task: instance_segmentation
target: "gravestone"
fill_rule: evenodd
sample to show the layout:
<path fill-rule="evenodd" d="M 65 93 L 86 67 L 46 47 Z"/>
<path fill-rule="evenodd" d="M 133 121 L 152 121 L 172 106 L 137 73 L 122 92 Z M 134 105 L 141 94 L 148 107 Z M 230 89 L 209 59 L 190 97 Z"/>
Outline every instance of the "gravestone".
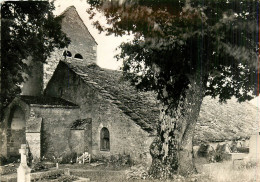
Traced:
<path fill-rule="evenodd" d="M 250 137 L 249 150 L 249 154 L 250 158 L 256 160 L 260 160 L 260 132 L 257 132 L 257 133 L 253 135 Z"/>
<path fill-rule="evenodd" d="M 26 144 L 22 144 L 21 147 L 21 149 L 19 149 L 19 153 L 21 154 L 21 161 L 19 166 L 17 170 L 17 182 L 29 182 L 30 180 L 30 174 L 31 170 L 27 165 L 27 159 L 26 155 L 28 151 L 26 148 Z"/>

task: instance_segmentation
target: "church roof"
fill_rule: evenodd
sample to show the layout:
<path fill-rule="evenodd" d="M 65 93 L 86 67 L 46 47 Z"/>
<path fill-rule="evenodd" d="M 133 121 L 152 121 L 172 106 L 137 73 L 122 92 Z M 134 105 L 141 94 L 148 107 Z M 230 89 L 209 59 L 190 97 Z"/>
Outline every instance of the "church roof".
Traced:
<path fill-rule="evenodd" d="M 155 95 L 150 92 L 139 92 L 128 82 L 122 79 L 122 72 L 113 70 L 105 69 L 99 67 L 95 64 L 89 65 L 87 66 L 75 64 L 70 63 L 61 61 L 60 64 L 66 64 L 69 68 L 83 79 L 88 85 L 92 85 L 95 89 L 99 90 L 103 97 L 108 100 L 119 108 L 134 121 L 143 129 L 149 133 L 153 133 L 154 129 L 154 124 L 158 119 L 158 115 L 159 113 L 155 97 Z"/>
<path fill-rule="evenodd" d="M 39 105 L 50 106 L 54 106 L 59 107 L 57 106 L 66 107 L 79 107 L 75 104 L 60 98 L 45 96 L 36 96 L 20 95 L 19 98 L 26 103 L 30 105 Z"/>
<path fill-rule="evenodd" d="M 131 119 L 143 129 L 151 134 L 155 134 L 155 124 L 159 117 L 159 111 L 155 95 L 151 92 L 139 92 L 127 81 L 122 78 L 122 72 L 118 71 L 101 68 L 94 64 L 86 66 L 60 61 L 60 64 L 65 64 L 74 72 L 84 80 L 88 85 L 92 85 L 95 89 L 99 90 L 103 97 L 109 100 L 119 108 L 126 114 L 131 117 Z M 236 139 L 246 138 L 250 136 L 257 126 L 257 114 L 260 111 L 254 106 L 247 102 L 239 103 L 234 99 L 227 101 L 227 104 L 220 104 L 217 99 L 213 99 L 209 97 L 205 97 L 203 101 L 195 132 L 194 139 L 194 143 L 221 141 Z"/>
<path fill-rule="evenodd" d="M 217 99 L 213 99 L 209 97 L 205 97 L 202 104 L 196 128 L 194 140 L 197 141 L 223 141 L 228 140 L 248 138 L 254 133 L 257 128 L 259 120 L 259 116 L 260 110 L 255 106 L 247 102 L 238 103 L 234 97 L 227 101 L 227 103 L 220 104 Z"/>

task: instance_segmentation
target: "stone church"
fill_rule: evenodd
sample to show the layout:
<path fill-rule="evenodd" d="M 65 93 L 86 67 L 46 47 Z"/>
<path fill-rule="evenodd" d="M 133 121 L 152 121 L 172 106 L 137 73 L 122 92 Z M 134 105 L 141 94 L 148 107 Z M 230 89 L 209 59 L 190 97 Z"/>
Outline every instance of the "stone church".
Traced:
<path fill-rule="evenodd" d="M 5 111 L 4 120 L 0 124 L 1 135 L 0 154 L 7 157 L 17 156 L 21 144 L 27 143 L 33 156 L 38 158 L 43 157 L 60 157 L 75 152 L 79 155 L 85 152 L 89 152 L 95 158 L 121 154 L 129 154 L 134 161 L 150 161 L 149 147 L 155 135 L 154 123 L 158 120 L 159 113 L 155 94 L 148 92 L 139 92 L 128 82 L 122 79 L 122 72 L 100 68 L 96 63 L 96 55 L 97 44 L 73 6 L 63 12 L 62 30 L 72 39 L 69 47 L 63 50 L 55 50 L 45 64 L 34 63 L 32 72 L 34 76 L 29 78 L 22 88 L 22 94 L 14 99 Z M 255 127 L 256 109 L 248 103 L 239 105 L 233 101 L 228 102 L 228 107 L 218 104 L 216 100 L 205 98 L 202 107 L 194 139 L 195 145 L 204 142 L 210 142 L 246 138 Z M 240 114 L 232 114 L 235 110 L 241 110 Z"/>

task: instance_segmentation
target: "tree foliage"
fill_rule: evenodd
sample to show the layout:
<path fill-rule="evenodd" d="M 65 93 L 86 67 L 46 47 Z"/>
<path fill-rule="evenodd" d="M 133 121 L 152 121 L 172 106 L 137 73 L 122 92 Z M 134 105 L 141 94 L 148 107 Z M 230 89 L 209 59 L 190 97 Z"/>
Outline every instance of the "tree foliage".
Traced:
<path fill-rule="evenodd" d="M 138 89 L 155 91 L 160 102 L 160 117 L 157 125 L 157 136 L 151 145 L 150 150 L 153 160 L 149 173 L 154 177 L 158 178 L 171 177 L 175 172 L 184 175 L 196 172 L 193 157 L 192 139 L 203 97 L 207 95 L 218 97 L 221 102 L 234 96 L 240 101 L 250 100 L 255 92 L 258 67 L 257 63 L 258 43 L 257 39 L 258 31 L 257 21 L 259 5 L 257 0 L 202 0 L 128 0 L 112 1 L 88 0 L 92 7 L 87 10 L 92 17 L 96 16 L 94 10 L 101 12 L 106 18 L 106 24 L 97 21 L 93 24 L 101 31 L 120 36 L 133 33 L 134 37 L 132 41 L 120 44 L 121 53 L 117 55 L 117 59 L 123 60 L 123 68 L 124 76 L 132 82 Z"/>
<path fill-rule="evenodd" d="M 189 76 L 196 75 L 201 78 L 206 87 L 205 95 L 218 96 L 221 102 L 234 96 L 240 101 L 248 100 L 252 98 L 255 91 L 256 84 L 257 64 L 257 53 L 258 49 L 257 38 L 258 27 L 257 24 L 257 16 L 258 2 L 245 0 L 239 1 L 234 0 L 230 1 L 223 0 L 213 1 L 209 0 L 199 1 L 153 0 L 125 1 L 108 1 L 88 0 L 92 6 L 88 11 L 92 16 L 96 15 L 92 9 L 96 9 L 103 13 L 107 19 L 108 26 L 104 25 L 97 21 L 94 25 L 101 31 L 105 31 L 109 34 L 113 33 L 120 36 L 130 33 L 135 35 L 134 41 L 123 43 L 120 47 L 122 52 L 116 57 L 123 60 L 123 70 L 125 74 L 138 88 L 146 90 L 155 90 L 158 94 L 159 99 L 169 103 L 168 100 L 174 101 L 179 99 L 189 84 Z"/>
<path fill-rule="evenodd" d="M 46 1 L 15 1 L 11 2 L 5 1 L 1 7 L 1 41 L 2 45 L 1 52 L 1 79 L 2 83 L 1 94 L 1 102 L 4 108 L 17 94 L 21 92 L 20 86 L 25 80 L 24 74 L 30 74 L 30 67 L 23 61 L 31 56 L 34 61 L 44 62 L 49 55 L 53 51 L 55 47 L 60 48 L 67 46 L 69 40 L 61 30 L 61 17 L 55 17 L 52 11 L 54 10 L 54 4 Z"/>

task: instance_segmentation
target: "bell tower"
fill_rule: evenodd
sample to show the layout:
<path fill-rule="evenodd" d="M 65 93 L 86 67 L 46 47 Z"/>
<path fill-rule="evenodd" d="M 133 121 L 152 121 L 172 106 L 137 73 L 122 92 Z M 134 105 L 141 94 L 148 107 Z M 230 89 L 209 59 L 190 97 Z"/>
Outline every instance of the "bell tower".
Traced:
<path fill-rule="evenodd" d="M 97 64 L 97 43 L 82 20 L 74 6 L 70 6 L 59 16 L 63 16 L 62 23 L 62 31 L 71 39 L 70 43 L 68 47 L 62 50 L 57 50 L 46 60 L 47 64 L 44 64 L 43 71 L 44 69 L 43 80 L 43 88 L 45 88 L 48 82 L 51 78 L 60 60 L 64 60 L 66 57 L 66 60 L 74 64 L 86 65 L 91 64 Z"/>

